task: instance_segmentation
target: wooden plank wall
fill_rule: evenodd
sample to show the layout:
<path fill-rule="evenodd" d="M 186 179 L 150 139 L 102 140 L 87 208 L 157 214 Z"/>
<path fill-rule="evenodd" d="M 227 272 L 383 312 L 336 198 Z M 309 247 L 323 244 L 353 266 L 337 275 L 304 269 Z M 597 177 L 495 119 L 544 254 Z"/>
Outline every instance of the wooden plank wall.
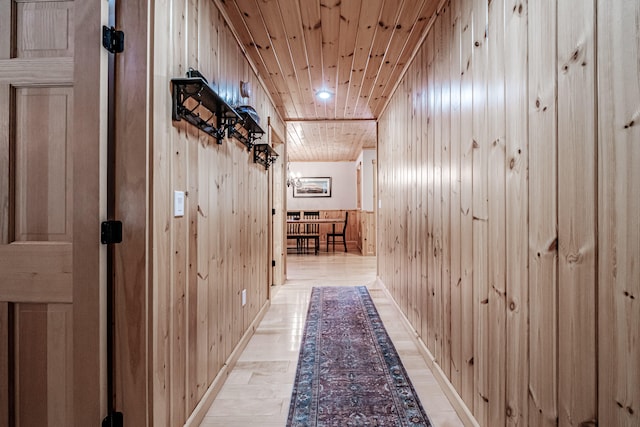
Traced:
<path fill-rule="evenodd" d="M 371 211 L 363 211 L 361 210 L 356 212 L 358 216 L 358 238 L 357 245 L 362 255 L 372 256 L 376 254 L 376 233 L 375 212 Z"/>
<path fill-rule="evenodd" d="M 155 426 L 182 426 L 221 370 L 253 321 L 268 302 L 269 272 L 271 265 L 268 237 L 271 214 L 268 204 L 269 172 L 253 161 L 252 153 L 234 139 L 224 139 L 221 145 L 185 122 L 171 122 L 170 78 L 184 76 L 189 67 L 197 68 L 230 105 L 250 103 L 259 114 L 265 132 L 269 123 L 279 135 L 284 135 L 284 125 L 215 4 L 208 0 L 169 1 L 155 6 L 153 13 L 153 53 L 151 152 L 151 183 L 150 230 L 152 244 L 150 306 L 150 342 L 153 406 L 151 417 Z M 185 191 L 185 216 L 173 217 L 173 190 Z M 252 98 L 240 98 L 240 80 L 251 82 Z M 241 292 L 247 290 L 247 305 L 241 306 Z"/>
<path fill-rule="evenodd" d="M 574 1 L 450 0 L 443 3 L 436 20 L 379 122 L 379 176 L 378 257 L 379 275 L 466 406 L 482 426 L 604 425 L 631 426 L 640 424 L 640 222 L 640 194 L 634 186 L 639 181 L 640 149 L 640 82 L 637 76 L 640 4 L 634 1 Z"/>

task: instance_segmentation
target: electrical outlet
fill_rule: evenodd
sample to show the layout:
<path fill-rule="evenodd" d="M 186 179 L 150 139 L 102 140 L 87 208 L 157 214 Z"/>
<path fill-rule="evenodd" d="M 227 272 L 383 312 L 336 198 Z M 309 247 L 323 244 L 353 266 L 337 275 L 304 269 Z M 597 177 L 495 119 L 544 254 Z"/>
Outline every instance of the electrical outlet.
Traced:
<path fill-rule="evenodd" d="M 245 306 L 246 304 L 246 289 L 245 289 L 243 290 L 242 291 L 242 295 L 241 293 L 242 299 L 242 306 Z"/>

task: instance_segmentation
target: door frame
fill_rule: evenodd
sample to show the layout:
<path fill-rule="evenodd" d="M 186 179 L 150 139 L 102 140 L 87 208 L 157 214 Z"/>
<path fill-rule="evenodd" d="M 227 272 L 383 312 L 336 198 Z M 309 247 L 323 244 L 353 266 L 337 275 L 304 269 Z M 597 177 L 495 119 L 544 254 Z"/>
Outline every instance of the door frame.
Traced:
<path fill-rule="evenodd" d="M 75 2 L 74 72 L 73 179 L 74 184 L 73 249 L 73 358 L 74 362 L 73 379 L 73 417 L 75 426 L 99 425 L 106 414 L 106 376 L 105 361 L 106 357 L 105 340 L 106 323 L 104 314 L 106 309 L 106 248 L 100 244 L 100 223 L 106 219 L 106 118 L 107 51 L 102 48 L 101 26 L 107 22 L 108 2 Z"/>
<path fill-rule="evenodd" d="M 269 209 L 270 218 L 269 223 L 269 260 L 276 263 L 269 268 L 269 285 L 283 285 L 285 280 L 286 255 L 285 224 L 285 203 L 286 199 L 285 186 L 285 169 L 284 140 L 271 125 L 271 118 L 269 118 L 269 143 L 272 147 L 279 155 L 276 161 L 269 169 L 270 178 L 269 191 L 270 196 Z"/>

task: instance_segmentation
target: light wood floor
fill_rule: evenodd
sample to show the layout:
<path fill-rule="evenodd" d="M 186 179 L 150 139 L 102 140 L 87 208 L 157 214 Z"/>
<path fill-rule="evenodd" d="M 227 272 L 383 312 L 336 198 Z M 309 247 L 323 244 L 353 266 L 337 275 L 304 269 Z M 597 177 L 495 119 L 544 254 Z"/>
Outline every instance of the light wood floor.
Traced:
<path fill-rule="evenodd" d="M 313 286 L 346 286 L 367 285 L 386 328 L 399 354 L 424 407 L 435 426 L 459 426 L 463 425 L 439 386 L 405 327 L 397 310 L 376 282 L 376 258 L 341 252 L 333 253 L 321 252 L 318 256 L 289 254 L 287 263 L 287 281 L 285 285 L 273 288 L 272 304 L 209 410 L 201 427 L 224 427 L 243 426 L 282 427 L 286 425 L 291 392 L 297 365 L 297 359 L 311 291 Z"/>

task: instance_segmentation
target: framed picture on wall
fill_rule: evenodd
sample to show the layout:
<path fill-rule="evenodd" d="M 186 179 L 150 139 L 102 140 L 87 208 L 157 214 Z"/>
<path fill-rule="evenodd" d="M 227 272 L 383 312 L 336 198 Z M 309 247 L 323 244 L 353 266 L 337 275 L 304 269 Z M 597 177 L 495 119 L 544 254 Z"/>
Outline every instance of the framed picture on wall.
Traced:
<path fill-rule="evenodd" d="M 331 197 L 332 177 L 300 177 L 300 185 L 293 187 L 293 197 L 301 198 L 324 197 Z"/>

